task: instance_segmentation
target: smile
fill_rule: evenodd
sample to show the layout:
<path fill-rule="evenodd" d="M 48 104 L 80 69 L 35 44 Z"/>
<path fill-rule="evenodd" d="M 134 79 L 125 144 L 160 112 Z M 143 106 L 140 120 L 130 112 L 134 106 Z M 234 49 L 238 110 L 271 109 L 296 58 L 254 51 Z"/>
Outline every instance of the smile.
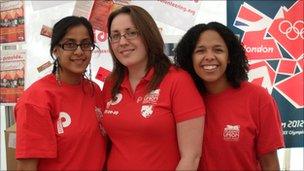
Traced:
<path fill-rule="evenodd" d="M 121 50 L 120 53 L 124 55 L 127 55 L 134 51 L 134 49 L 127 49 L 125 50 Z"/>
<path fill-rule="evenodd" d="M 210 72 L 211 71 L 217 70 L 216 69 L 220 66 L 218 65 L 201 65 L 201 67 L 205 70 Z"/>
<path fill-rule="evenodd" d="M 86 59 L 78 58 L 80 59 L 70 59 L 71 61 L 77 64 L 83 64 L 84 61 L 86 61 Z"/>

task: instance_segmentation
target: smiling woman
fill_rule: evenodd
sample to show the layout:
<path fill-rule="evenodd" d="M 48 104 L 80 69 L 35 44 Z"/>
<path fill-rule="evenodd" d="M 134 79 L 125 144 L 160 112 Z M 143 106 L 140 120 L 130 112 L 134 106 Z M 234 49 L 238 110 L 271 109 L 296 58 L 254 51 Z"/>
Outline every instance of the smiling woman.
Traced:
<path fill-rule="evenodd" d="M 98 107 L 101 100 L 101 91 L 97 85 L 84 77 L 84 73 L 91 59 L 92 50 L 94 49 L 94 36 L 92 27 L 88 20 L 82 17 L 71 16 L 62 19 L 54 25 L 52 35 L 50 52 L 52 57 L 55 59 L 53 73 L 48 75 L 37 81 L 28 88 L 18 102 L 15 109 L 17 127 L 16 158 L 18 159 L 17 166 L 17 170 L 101 170 L 105 159 L 105 145 L 104 138 L 100 132 L 97 118 L 100 114 Z"/>
<path fill-rule="evenodd" d="M 109 46 L 114 63 L 114 67 L 111 76 L 105 81 L 104 88 L 104 98 L 103 100 L 105 108 L 102 120 L 103 125 L 112 143 L 112 145 L 107 164 L 108 170 L 196 170 L 200 159 L 202 138 L 203 134 L 204 115 L 205 111 L 203 102 L 196 89 L 193 82 L 188 74 L 184 71 L 172 65 L 169 59 L 164 53 L 164 43 L 157 26 L 150 14 L 139 6 L 124 6 L 116 11 L 112 12 L 108 19 Z M 186 101 L 183 99 L 191 99 L 191 101 Z"/>
<path fill-rule="evenodd" d="M 195 83 L 197 88 L 204 99 L 206 107 L 206 125 L 204 131 L 204 137 L 202 157 L 200 164 L 199 170 L 279 170 L 279 164 L 277 156 L 277 149 L 284 147 L 283 137 L 280 118 L 277 106 L 275 102 L 265 89 L 247 82 L 248 61 L 245 55 L 245 51 L 241 43 L 231 30 L 227 27 L 217 22 L 211 22 L 207 24 L 198 24 L 187 31 L 176 47 L 175 63 L 190 73 Z"/>

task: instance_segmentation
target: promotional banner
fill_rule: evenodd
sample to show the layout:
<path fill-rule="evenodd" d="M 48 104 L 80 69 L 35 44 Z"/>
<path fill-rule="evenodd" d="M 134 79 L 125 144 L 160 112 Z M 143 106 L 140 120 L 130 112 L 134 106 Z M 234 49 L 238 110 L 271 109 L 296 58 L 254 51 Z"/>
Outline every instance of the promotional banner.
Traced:
<path fill-rule="evenodd" d="M 24 88 L 24 77 L 25 55 L 26 55 L 25 51 L 2 51 L 0 57 L 0 74 L 1 78 L 0 85 L 0 103 L 16 103 L 17 99 L 22 95 Z"/>
<path fill-rule="evenodd" d="M 194 24 L 195 19 L 197 14 L 200 7 L 200 1 L 196 0 L 181 1 L 161 0 L 156 0 L 154 1 L 132 1 L 130 2 L 131 4 L 140 6 L 149 12 L 153 17 L 156 20 L 185 31 Z"/>
<path fill-rule="evenodd" d="M 276 0 L 276 1 L 230 1 L 227 4 L 227 25 L 239 36 L 243 43 L 248 58 L 250 63 L 249 81 L 267 88 L 268 92 L 274 97 L 278 105 L 281 114 L 283 131 L 285 139 L 286 147 L 304 147 L 304 126 L 303 75 L 304 55 L 303 51 L 304 33 L 303 0 L 291 1 Z"/>
<path fill-rule="evenodd" d="M 0 31 L 1 29 L 0 36 L 0 43 L 4 43 L 19 42 L 25 41 L 24 26 L 24 6 L 23 1 L 2 1 L 0 5 L 1 5 L 0 12 Z"/>

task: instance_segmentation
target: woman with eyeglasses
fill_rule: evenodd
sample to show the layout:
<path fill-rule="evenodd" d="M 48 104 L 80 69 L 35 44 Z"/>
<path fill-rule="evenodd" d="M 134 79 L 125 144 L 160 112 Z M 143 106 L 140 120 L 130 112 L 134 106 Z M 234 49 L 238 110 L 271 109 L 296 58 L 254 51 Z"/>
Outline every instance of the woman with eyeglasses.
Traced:
<path fill-rule="evenodd" d="M 163 51 L 164 43 L 160 33 L 156 24 L 148 12 L 141 8 L 136 6 L 125 6 L 109 14 L 107 27 L 109 35 L 109 45 L 114 63 L 113 72 L 104 84 L 104 101 L 105 109 L 103 113 L 102 122 L 106 132 L 112 143 L 107 164 L 108 170 L 196 170 L 200 160 L 205 109 L 201 98 L 190 76 L 184 71 L 171 65 L 170 61 Z"/>
<path fill-rule="evenodd" d="M 101 95 L 101 91 L 97 84 L 86 78 L 84 73 L 91 59 L 92 52 L 95 47 L 94 42 L 94 34 L 91 25 L 88 20 L 82 17 L 70 16 L 62 19 L 54 25 L 51 43 L 50 54 L 55 59 L 53 72 L 32 84 L 24 93 L 16 105 L 15 111 L 17 126 L 17 140 L 16 148 L 17 170 L 102 170 L 105 159 L 105 145 L 104 138 L 100 131 L 97 117 L 101 115 L 99 105 Z"/>

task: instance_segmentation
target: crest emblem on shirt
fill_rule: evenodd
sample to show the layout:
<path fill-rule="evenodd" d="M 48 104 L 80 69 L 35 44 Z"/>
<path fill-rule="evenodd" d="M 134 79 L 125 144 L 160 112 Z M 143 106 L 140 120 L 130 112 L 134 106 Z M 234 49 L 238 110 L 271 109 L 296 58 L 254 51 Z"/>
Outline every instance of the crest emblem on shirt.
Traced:
<path fill-rule="evenodd" d="M 68 127 L 71 123 L 72 122 L 71 119 L 70 115 L 68 113 L 64 112 L 60 112 L 59 115 L 57 122 L 57 130 L 58 134 L 63 134 L 64 132 L 64 128 Z"/>
<path fill-rule="evenodd" d="M 152 115 L 153 111 L 153 105 L 143 105 L 141 109 L 141 114 L 144 118 L 148 118 Z"/>
<path fill-rule="evenodd" d="M 143 99 L 142 103 L 141 114 L 144 118 L 148 118 L 153 114 L 153 110 L 155 103 L 156 105 L 160 94 L 160 89 L 157 89 L 152 91 L 146 95 L 145 96 Z"/>
<path fill-rule="evenodd" d="M 225 141 L 237 141 L 239 140 L 240 130 L 240 125 L 226 125 L 225 129 L 224 127 L 223 137 Z"/>

